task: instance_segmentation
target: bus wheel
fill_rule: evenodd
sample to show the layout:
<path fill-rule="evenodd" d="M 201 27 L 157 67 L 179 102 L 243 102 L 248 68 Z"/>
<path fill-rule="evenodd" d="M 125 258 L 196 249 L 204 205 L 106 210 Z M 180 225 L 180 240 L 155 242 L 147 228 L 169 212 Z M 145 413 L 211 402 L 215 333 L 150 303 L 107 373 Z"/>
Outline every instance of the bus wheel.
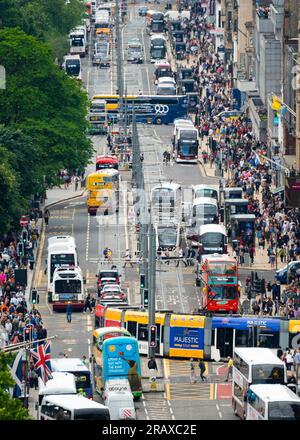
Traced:
<path fill-rule="evenodd" d="M 161 125 L 162 123 L 162 119 L 161 118 L 157 118 L 155 121 L 155 122 L 157 125 Z"/>

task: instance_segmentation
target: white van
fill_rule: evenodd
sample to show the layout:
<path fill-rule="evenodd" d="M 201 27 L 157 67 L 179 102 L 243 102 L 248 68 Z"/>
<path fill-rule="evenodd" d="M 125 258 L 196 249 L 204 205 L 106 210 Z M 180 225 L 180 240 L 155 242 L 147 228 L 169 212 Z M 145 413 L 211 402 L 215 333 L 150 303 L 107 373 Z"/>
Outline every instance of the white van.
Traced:
<path fill-rule="evenodd" d="M 102 396 L 103 401 L 109 410 L 111 420 L 122 420 L 127 419 L 136 420 L 136 414 L 134 406 L 133 396 L 131 390 L 129 382 L 127 379 L 117 379 L 113 380 L 107 380 L 105 386 Z"/>
<path fill-rule="evenodd" d="M 36 409 L 38 412 L 38 419 L 40 414 L 40 410 L 44 396 L 53 395 L 76 395 L 77 393 L 75 376 L 73 374 L 65 372 L 52 372 L 52 379 L 50 379 L 45 383 L 39 377 L 38 381 L 39 385 L 38 396 L 38 402 L 36 402 Z"/>

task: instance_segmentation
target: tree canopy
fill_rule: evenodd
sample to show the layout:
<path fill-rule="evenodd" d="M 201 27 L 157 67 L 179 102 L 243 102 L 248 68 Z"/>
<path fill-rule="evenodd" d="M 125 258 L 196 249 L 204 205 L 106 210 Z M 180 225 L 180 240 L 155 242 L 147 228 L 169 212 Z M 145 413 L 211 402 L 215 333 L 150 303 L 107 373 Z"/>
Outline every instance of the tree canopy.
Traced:
<path fill-rule="evenodd" d="M 28 34 L 38 38 L 42 41 L 49 43 L 52 48 L 55 57 L 63 55 L 61 52 L 62 46 L 57 44 L 58 40 L 63 46 L 63 50 L 67 50 L 67 36 L 71 29 L 79 24 L 84 15 L 85 6 L 82 0 L 50 0 L 0 0 L 0 15 L 1 19 L 0 24 L 1 27 L 19 27 Z"/>
<path fill-rule="evenodd" d="M 29 415 L 28 410 L 25 408 L 20 400 L 15 398 L 11 398 L 7 388 L 11 387 L 15 387 L 15 383 L 13 379 L 9 370 L 9 366 L 13 359 L 13 355 L 11 354 L 0 353 L 0 420 L 26 420 L 30 418 Z"/>
<path fill-rule="evenodd" d="M 0 220 L 0 233 L 7 232 L 7 228 L 15 221 L 13 214 L 19 216 L 19 211 L 34 193 L 43 191 L 57 182 L 59 171 L 65 168 L 72 170 L 79 168 L 84 169 L 93 153 L 92 145 L 86 135 L 87 125 L 86 115 L 88 106 L 88 98 L 86 93 L 75 79 L 69 77 L 54 64 L 50 47 L 24 32 L 18 28 L 0 29 L 0 57 L 6 70 L 6 90 L 0 90 L 0 146 L 3 151 L 2 157 L 6 172 L 1 177 L 4 185 L 7 189 L 7 193 L 1 196 L 11 201 L 11 206 L 7 214 L 8 219 Z M 17 206 L 13 205 L 17 200 Z"/>

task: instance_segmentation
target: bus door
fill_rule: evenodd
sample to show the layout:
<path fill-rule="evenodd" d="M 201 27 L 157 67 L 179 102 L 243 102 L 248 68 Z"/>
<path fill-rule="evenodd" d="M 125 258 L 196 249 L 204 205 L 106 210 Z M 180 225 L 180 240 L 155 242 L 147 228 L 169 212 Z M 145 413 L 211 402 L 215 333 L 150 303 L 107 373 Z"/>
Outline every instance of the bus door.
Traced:
<path fill-rule="evenodd" d="M 233 354 L 233 345 L 234 333 L 234 329 L 224 327 L 226 328 L 220 328 L 216 329 L 217 333 L 216 348 L 221 351 L 220 352 L 220 356 L 221 358 L 225 358 L 229 356 L 231 357 Z"/>

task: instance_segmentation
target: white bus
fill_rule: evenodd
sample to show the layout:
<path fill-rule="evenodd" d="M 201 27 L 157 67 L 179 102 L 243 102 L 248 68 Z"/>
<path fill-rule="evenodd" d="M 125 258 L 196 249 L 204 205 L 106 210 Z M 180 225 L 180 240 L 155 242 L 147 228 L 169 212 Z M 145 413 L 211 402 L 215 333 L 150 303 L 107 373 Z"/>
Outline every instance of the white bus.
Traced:
<path fill-rule="evenodd" d="M 85 365 L 81 359 L 77 358 L 51 358 L 51 367 L 52 371 L 59 372 L 65 372 L 73 374 L 75 376 L 76 386 L 77 392 L 81 389 L 86 393 L 86 397 L 93 399 L 93 393 L 92 378 L 90 369 Z"/>
<path fill-rule="evenodd" d="M 194 199 L 201 197 L 207 197 L 217 199 L 215 200 L 219 201 L 219 192 L 217 188 L 218 187 L 207 185 L 202 184 L 198 185 L 194 185 L 192 186 L 193 196 Z"/>
<path fill-rule="evenodd" d="M 75 28 L 70 34 L 69 36 L 70 40 L 70 54 L 73 55 L 77 54 L 82 57 L 85 57 L 87 49 L 87 43 L 85 35 L 85 32 L 83 28 L 79 28 L 77 29 Z"/>
<path fill-rule="evenodd" d="M 63 241 L 56 244 L 49 244 L 47 252 L 47 265 L 48 287 L 48 292 L 53 292 L 53 277 L 54 271 L 57 267 L 64 266 L 78 266 L 78 261 L 76 247 L 71 243 L 67 241 L 63 242 Z"/>
<path fill-rule="evenodd" d="M 66 372 L 52 372 L 52 379 L 49 379 L 45 384 L 40 377 L 39 379 L 38 402 L 36 402 L 36 408 L 38 412 L 38 417 L 39 417 L 42 401 L 45 396 L 49 395 L 53 396 L 54 395 L 76 395 L 77 393 L 75 377 L 73 374 Z"/>
<path fill-rule="evenodd" d="M 43 398 L 39 420 L 110 420 L 110 416 L 109 409 L 105 406 L 101 404 L 80 395 L 58 395 L 54 396 L 46 396 Z"/>
<path fill-rule="evenodd" d="M 77 55 L 68 55 L 64 56 L 64 59 L 62 67 L 66 72 L 67 75 L 74 77 L 79 80 L 83 79 L 82 78 L 81 69 L 81 64 L 80 57 L 77 53 Z"/>
<path fill-rule="evenodd" d="M 235 414 L 244 419 L 246 416 L 246 407 L 248 388 L 253 384 L 279 384 L 283 385 L 287 383 L 287 376 L 285 363 L 278 358 L 269 348 L 249 348 L 243 347 L 241 348 L 235 348 L 233 356 L 233 371 L 232 394 L 232 403 Z"/>
<path fill-rule="evenodd" d="M 153 223 L 158 223 L 162 225 L 166 225 L 172 223 L 181 223 L 183 213 L 182 208 L 182 189 L 180 185 L 176 183 L 170 182 L 162 182 L 156 186 L 151 189 L 151 214 Z"/>
<path fill-rule="evenodd" d="M 199 252 L 202 254 L 227 254 L 227 235 L 226 230 L 224 226 L 219 224 L 206 224 L 200 226 L 198 232 L 197 229 L 192 237 L 188 237 L 191 241 L 191 247 L 200 247 Z"/>
<path fill-rule="evenodd" d="M 300 421 L 300 398 L 287 387 L 288 386 L 277 384 L 270 384 L 266 385 L 251 385 L 248 391 L 247 402 L 247 409 L 246 420 L 296 420 Z"/>
<path fill-rule="evenodd" d="M 193 228 L 198 227 L 201 225 L 206 224 L 218 223 L 218 202 L 214 198 L 206 197 L 199 197 L 194 199 L 192 207 L 191 225 Z"/>
<path fill-rule="evenodd" d="M 76 248 L 76 244 L 75 239 L 73 236 L 64 235 L 60 235 L 58 236 L 53 236 L 48 238 L 48 243 L 47 241 L 48 248 L 48 250 L 50 246 L 62 243 L 66 243 Z"/>
<path fill-rule="evenodd" d="M 53 310 L 61 310 L 66 309 L 68 301 L 71 301 L 74 309 L 83 311 L 84 306 L 85 296 L 84 281 L 82 272 L 80 266 L 69 267 L 71 266 L 62 267 L 57 267 L 54 271 L 52 284 L 53 288 L 52 295 L 52 302 Z"/>

